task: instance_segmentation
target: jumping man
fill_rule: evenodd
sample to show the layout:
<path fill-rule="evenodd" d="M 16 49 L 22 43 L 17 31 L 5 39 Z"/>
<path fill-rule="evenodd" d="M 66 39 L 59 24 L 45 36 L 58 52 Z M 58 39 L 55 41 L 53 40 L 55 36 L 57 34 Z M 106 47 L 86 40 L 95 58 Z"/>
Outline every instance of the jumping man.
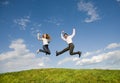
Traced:
<path fill-rule="evenodd" d="M 72 39 L 75 35 L 75 29 L 73 29 L 73 31 L 72 35 L 69 35 L 63 31 L 61 33 L 61 38 L 65 41 L 67 42 L 68 46 L 69 47 L 67 47 L 61 51 L 60 52 L 56 51 L 56 56 L 57 56 L 69 50 L 70 55 L 74 55 L 78 54 L 80 59 L 81 53 L 80 51 L 76 52 L 73 52 L 74 48 L 74 45 Z"/>

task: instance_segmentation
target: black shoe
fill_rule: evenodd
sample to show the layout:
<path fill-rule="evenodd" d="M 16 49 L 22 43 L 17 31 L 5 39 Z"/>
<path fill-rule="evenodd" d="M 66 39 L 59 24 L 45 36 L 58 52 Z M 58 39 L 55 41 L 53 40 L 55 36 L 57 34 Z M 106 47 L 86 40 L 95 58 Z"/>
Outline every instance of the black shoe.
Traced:
<path fill-rule="evenodd" d="M 56 56 L 58 56 L 58 52 L 56 50 Z"/>
<path fill-rule="evenodd" d="M 79 50 L 78 55 L 79 53 L 79 59 L 81 56 L 81 52 Z"/>
<path fill-rule="evenodd" d="M 46 52 L 46 55 L 50 55 L 52 53 Z"/>

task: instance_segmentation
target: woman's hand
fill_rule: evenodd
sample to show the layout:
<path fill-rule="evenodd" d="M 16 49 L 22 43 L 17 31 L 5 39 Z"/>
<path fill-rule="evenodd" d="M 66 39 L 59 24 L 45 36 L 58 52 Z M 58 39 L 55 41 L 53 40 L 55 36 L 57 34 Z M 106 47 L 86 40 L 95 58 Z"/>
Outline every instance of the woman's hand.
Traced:
<path fill-rule="evenodd" d="M 37 35 L 37 39 L 40 40 L 40 33 L 38 31 Z"/>

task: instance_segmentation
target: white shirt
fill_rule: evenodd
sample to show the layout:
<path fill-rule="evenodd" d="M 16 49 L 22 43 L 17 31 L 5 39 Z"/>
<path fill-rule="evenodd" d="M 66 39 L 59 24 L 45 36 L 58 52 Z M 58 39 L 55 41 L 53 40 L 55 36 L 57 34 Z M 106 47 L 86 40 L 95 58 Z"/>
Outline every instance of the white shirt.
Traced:
<path fill-rule="evenodd" d="M 41 38 L 42 42 L 43 40 L 43 45 L 48 45 L 49 40 L 45 38 Z"/>
<path fill-rule="evenodd" d="M 37 34 L 37 39 L 40 40 L 44 41 L 43 42 L 43 45 L 48 45 L 49 41 L 48 39 L 44 38 L 40 38 L 40 33 Z"/>
<path fill-rule="evenodd" d="M 75 35 L 75 29 L 73 29 L 73 31 L 72 35 L 70 35 L 66 38 L 64 38 L 62 33 L 61 32 L 61 37 L 65 42 L 66 40 L 67 44 L 69 44 L 73 42 L 72 39 Z"/>

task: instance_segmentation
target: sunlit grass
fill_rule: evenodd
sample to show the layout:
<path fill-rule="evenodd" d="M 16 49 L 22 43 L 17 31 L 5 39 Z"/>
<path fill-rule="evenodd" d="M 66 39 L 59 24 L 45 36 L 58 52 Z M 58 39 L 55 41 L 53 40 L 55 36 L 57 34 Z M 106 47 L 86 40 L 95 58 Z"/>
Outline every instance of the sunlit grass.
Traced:
<path fill-rule="evenodd" d="M 120 70 L 99 70 L 93 69 L 91 70 L 87 69 L 89 70 L 84 69 L 80 70 L 76 69 L 61 69 L 52 68 L 48 69 L 36 69 L 24 71 L 16 72 L 7 73 L 3 74 L 0 74 L 0 83 L 119 83 L 120 81 Z"/>

